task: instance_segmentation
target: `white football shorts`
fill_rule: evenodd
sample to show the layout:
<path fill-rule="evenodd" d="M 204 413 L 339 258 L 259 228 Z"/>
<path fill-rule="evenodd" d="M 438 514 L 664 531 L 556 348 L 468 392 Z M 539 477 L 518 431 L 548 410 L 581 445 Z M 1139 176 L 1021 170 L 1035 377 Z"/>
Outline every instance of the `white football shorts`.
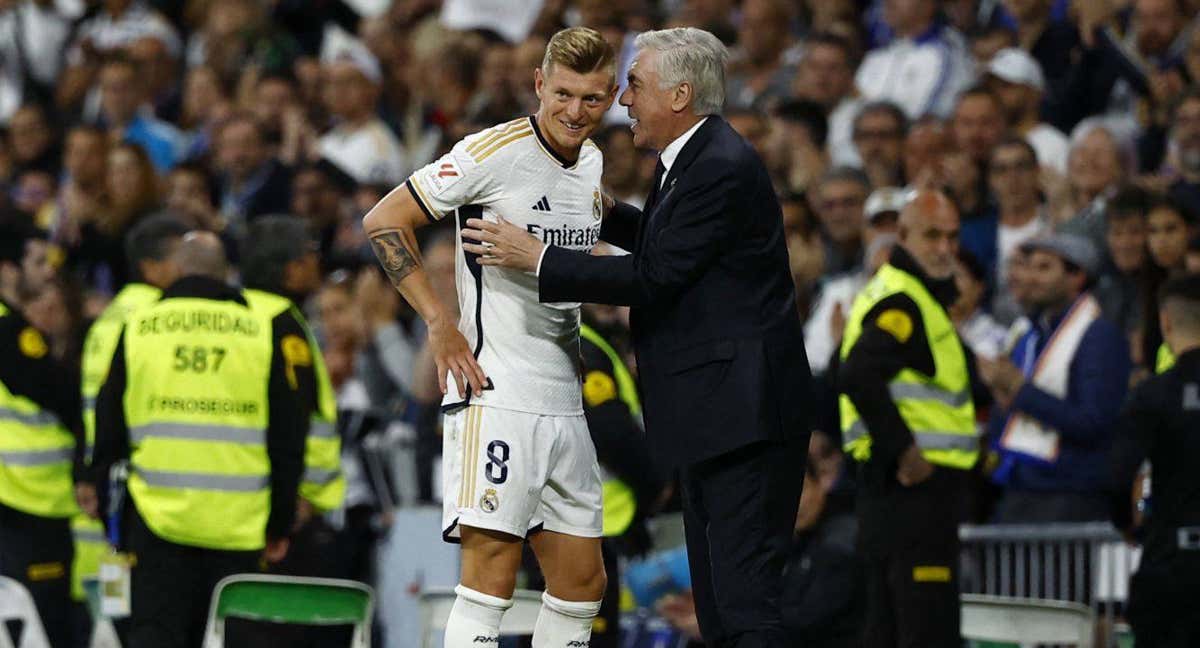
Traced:
<path fill-rule="evenodd" d="M 583 537 L 602 536 L 602 484 L 596 453 L 583 415 L 561 416 L 543 415 L 474 404 L 443 415 L 443 539 L 449 542 L 460 542 L 459 525 L 498 531 L 523 538 L 540 529 Z"/>

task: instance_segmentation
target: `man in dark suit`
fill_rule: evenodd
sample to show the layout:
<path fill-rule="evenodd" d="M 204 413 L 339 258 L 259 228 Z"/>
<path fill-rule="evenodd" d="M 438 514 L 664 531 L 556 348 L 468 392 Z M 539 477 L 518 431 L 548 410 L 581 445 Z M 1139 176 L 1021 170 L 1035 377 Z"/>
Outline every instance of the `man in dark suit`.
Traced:
<path fill-rule="evenodd" d="M 639 51 L 620 102 L 629 108 L 636 145 L 661 151 L 654 186 L 643 211 L 621 203 L 611 204 L 600 231 L 601 239 L 631 251 L 632 255 L 597 257 L 547 244 L 510 224 L 468 220 L 463 248 L 482 255 L 481 263 L 537 272 L 542 302 L 591 302 L 632 306 L 631 323 L 649 444 L 658 463 L 681 470 L 688 550 L 701 632 L 710 646 L 791 646 L 780 618 L 781 575 L 801 487 L 807 445 L 811 382 L 783 237 L 781 212 L 765 167 L 750 145 L 717 115 L 723 103 L 725 49 L 713 35 L 694 28 L 647 32 L 637 39 Z"/>

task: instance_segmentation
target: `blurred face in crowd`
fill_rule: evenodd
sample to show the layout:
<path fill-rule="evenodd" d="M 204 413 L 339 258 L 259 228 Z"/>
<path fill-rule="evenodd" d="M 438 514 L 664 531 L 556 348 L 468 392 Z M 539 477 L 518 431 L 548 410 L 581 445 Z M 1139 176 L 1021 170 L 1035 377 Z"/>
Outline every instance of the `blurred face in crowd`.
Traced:
<path fill-rule="evenodd" d="M 104 182 L 107 157 L 107 141 L 101 133 L 84 129 L 77 129 L 70 132 L 66 140 L 64 156 L 64 166 L 73 181 L 85 187 L 92 188 Z"/>
<path fill-rule="evenodd" d="M 867 197 L 868 189 L 857 181 L 840 179 L 831 179 L 822 183 L 819 189 L 819 199 L 817 210 L 821 222 L 830 238 L 840 244 L 848 244 L 861 240 L 864 226 L 863 206 Z"/>
<path fill-rule="evenodd" d="M 865 164 L 879 164 L 891 167 L 898 166 L 900 162 L 904 140 L 903 126 L 889 111 L 875 110 L 861 115 L 857 121 L 853 135 L 853 140 L 861 158 Z"/>
<path fill-rule="evenodd" d="M 514 64 L 510 69 L 508 77 L 510 90 L 517 97 L 530 97 L 529 79 L 528 75 L 540 67 L 544 56 L 544 52 L 547 44 L 545 40 L 538 37 L 532 36 L 516 47 L 513 54 Z M 532 97 L 536 101 L 536 94 Z"/>
<path fill-rule="evenodd" d="M 157 96 L 169 88 L 175 77 L 175 65 L 166 44 L 158 38 L 149 37 L 136 40 L 127 49 L 130 56 L 138 64 L 139 74 L 152 96 Z"/>
<path fill-rule="evenodd" d="M 47 151 L 52 142 L 52 131 L 45 115 L 39 107 L 29 105 L 20 108 L 10 117 L 9 128 L 9 140 L 14 160 L 19 163 L 32 161 Z"/>
<path fill-rule="evenodd" d="M 997 147 L 992 154 L 988 169 L 989 185 L 1002 211 L 1022 211 L 1036 208 L 1038 201 L 1038 166 L 1035 158 L 1025 146 L 1014 144 L 1008 144 Z"/>
<path fill-rule="evenodd" d="M 1146 258 L 1147 230 L 1145 217 L 1138 212 L 1120 214 L 1110 214 L 1107 220 L 1106 241 L 1109 255 L 1117 269 L 1122 273 L 1131 274 L 1141 268 Z"/>
<path fill-rule="evenodd" d="M 185 80 L 183 98 L 183 109 L 184 119 L 194 125 L 199 125 L 215 116 L 214 112 L 224 107 L 227 103 L 227 98 L 214 69 L 205 66 L 192 67 L 188 72 Z"/>
<path fill-rule="evenodd" d="M 244 181 L 256 172 L 266 160 L 266 151 L 257 125 L 246 119 L 239 118 L 229 122 L 222 127 L 218 135 L 216 149 L 216 156 L 219 170 L 227 174 L 236 182 Z"/>
<path fill-rule="evenodd" d="M 318 310 L 323 332 L 327 338 L 332 337 L 347 339 L 356 339 L 360 315 L 355 305 L 348 280 L 341 283 L 329 283 L 321 289 L 317 296 Z"/>
<path fill-rule="evenodd" d="M 1029 22 L 1044 17 L 1049 13 L 1050 5 L 1050 0 L 1002 0 L 1002 3 L 1005 8 L 1018 22 Z"/>
<path fill-rule="evenodd" d="M 883 0 L 883 11 L 884 21 L 898 34 L 903 37 L 911 37 L 916 35 L 930 24 L 934 15 L 935 3 L 931 0 Z"/>
<path fill-rule="evenodd" d="M 616 91 L 615 80 L 611 68 L 584 73 L 577 72 L 564 65 L 551 63 L 545 71 L 540 68 L 535 71 L 535 90 L 540 102 L 537 120 L 545 135 L 560 154 L 571 160 L 576 156 L 584 141 L 599 128 L 604 114 L 612 104 Z"/>
<path fill-rule="evenodd" d="M 958 298 L 949 310 L 952 318 L 956 320 L 961 320 L 970 317 L 980 306 L 986 287 L 983 282 L 974 276 L 963 262 L 956 260 L 954 264 L 954 279 L 958 294 Z"/>
<path fill-rule="evenodd" d="M 1184 172 L 1190 175 L 1200 174 L 1200 97 L 1192 97 L 1182 102 L 1177 108 L 1173 123 L 1173 136 L 1174 142 L 1178 149 L 1179 160 Z"/>
<path fill-rule="evenodd" d="M 830 109 L 851 91 L 853 80 L 853 71 L 844 49 L 828 43 L 815 43 L 807 48 L 799 64 L 794 86 L 795 93 L 800 98 L 815 102 Z"/>
<path fill-rule="evenodd" d="M 292 187 L 291 210 L 294 215 L 311 220 L 325 220 L 337 217 L 339 209 L 340 196 L 329 180 L 321 173 L 313 169 L 306 169 L 296 174 L 293 179 Z"/>
<path fill-rule="evenodd" d="M 506 79 L 514 63 L 514 50 L 512 46 L 502 43 L 498 43 L 487 48 L 482 58 L 479 77 L 481 88 L 494 96 L 503 96 L 507 94 L 508 90 Z"/>
<path fill-rule="evenodd" d="M 1029 271 L 1025 278 L 1027 284 L 1029 304 L 1035 309 L 1058 309 L 1064 307 L 1077 297 L 1081 291 L 1086 280 L 1084 273 L 1077 270 L 1069 270 L 1063 259 L 1054 253 L 1042 250 L 1034 250 L 1029 253 Z"/>
<path fill-rule="evenodd" d="M 1192 34 L 1191 40 L 1184 54 L 1184 65 L 1190 79 L 1200 79 L 1200 30 L 1195 30 Z"/>
<path fill-rule="evenodd" d="M 1158 267 L 1169 270 L 1176 269 L 1183 265 L 1189 237 L 1188 226 L 1181 213 L 1172 207 L 1158 206 L 1150 211 L 1147 217 L 1147 244 L 1152 260 Z"/>
<path fill-rule="evenodd" d="M 323 97 L 325 106 L 334 117 L 353 122 L 367 118 L 373 113 L 379 90 L 352 62 L 338 61 L 324 67 Z"/>
<path fill-rule="evenodd" d="M 955 111 L 951 125 L 955 143 L 969 154 L 973 160 L 980 164 L 985 164 L 994 147 L 1004 135 L 1005 127 L 1004 119 L 997 101 L 989 95 L 977 94 L 963 95 Z"/>
<path fill-rule="evenodd" d="M 738 112 L 728 115 L 726 118 L 731 127 L 740 135 L 747 140 L 764 159 L 770 157 L 768 147 L 768 136 L 770 132 L 769 122 L 761 114 L 750 112 Z"/>
<path fill-rule="evenodd" d="M 107 186 L 110 198 L 115 205 L 122 206 L 134 205 L 150 191 L 154 190 L 153 184 L 154 178 L 145 176 L 147 170 L 143 168 L 142 162 L 136 154 L 127 147 L 115 147 L 109 154 L 107 169 Z"/>
<path fill-rule="evenodd" d="M 1003 115 L 1008 124 L 1014 126 L 1031 117 L 1036 120 L 1040 94 L 1036 89 L 1026 85 L 1009 82 L 989 75 L 987 79 L 988 88 L 993 92 L 1003 108 Z"/>
<path fill-rule="evenodd" d="M 743 48 L 749 62 L 754 65 L 767 65 L 774 61 L 786 46 L 788 38 L 789 16 L 786 7 L 781 0 L 746 0 L 742 7 L 742 22 L 738 32 L 738 42 Z"/>
<path fill-rule="evenodd" d="M 1008 258 L 1007 266 L 1004 270 L 1005 274 L 1007 290 L 1014 300 L 1026 312 L 1032 308 L 1030 300 L 1030 284 L 1028 279 L 1031 272 L 1029 254 L 1018 248 Z"/>
<path fill-rule="evenodd" d="M 992 30 L 974 37 L 971 41 L 971 52 L 979 68 L 985 67 L 1001 49 L 1015 45 L 1015 39 L 1010 32 L 999 30 Z"/>
<path fill-rule="evenodd" d="M 916 123 L 909 131 L 903 143 L 903 157 L 905 178 L 911 183 L 929 181 L 936 186 L 945 184 L 942 171 L 942 160 L 949 146 L 949 135 L 946 128 L 941 122 L 934 120 L 927 120 Z"/>
<path fill-rule="evenodd" d="M 57 272 L 50 255 L 50 245 L 46 240 L 34 239 L 26 242 L 25 253 L 20 266 L 20 291 L 26 299 L 34 297 L 44 292 L 56 277 Z"/>
<path fill-rule="evenodd" d="M 1070 152 L 1068 166 L 1069 183 L 1085 200 L 1090 200 L 1109 187 L 1117 183 L 1121 174 L 1121 167 L 1119 153 L 1116 143 L 1112 136 L 1104 128 L 1095 128 L 1082 139 Z"/>
<path fill-rule="evenodd" d="M 282 131 L 282 124 L 285 112 L 297 101 L 296 88 L 289 82 L 281 78 L 274 77 L 263 80 L 259 83 L 254 93 L 255 99 L 252 109 L 259 120 L 263 123 L 265 128 L 277 133 Z"/>
<path fill-rule="evenodd" d="M 165 206 L 172 211 L 182 215 L 191 216 L 201 210 L 207 211 L 213 208 L 208 181 L 203 175 L 193 169 L 182 168 L 172 171 L 167 180 L 166 189 Z M 201 224 L 192 222 L 192 227 L 197 227 Z"/>
<path fill-rule="evenodd" d="M 914 258 L 925 273 L 934 280 L 950 279 L 953 275 L 957 252 L 960 225 L 958 212 L 949 199 L 939 192 L 922 191 L 907 204 L 901 214 L 897 240 Z"/>
<path fill-rule="evenodd" d="M 632 134 L 626 129 L 617 129 L 608 133 L 603 149 L 604 155 L 604 168 L 602 174 L 602 181 L 605 186 L 626 190 L 638 184 L 638 168 L 637 163 L 639 154 L 633 144 Z"/>
<path fill-rule="evenodd" d="M 23 305 L 23 312 L 33 326 L 49 337 L 59 339 L 65 338 L 70 334 L 71 320 L 63 290 L 57 283 L 51 281 L 46 284 L 45 289 L 39 292 Z"/>
<path fill-rule="evenodd" d="M 1142 54 L 1159 55 L 1165 52 L 1179 34 L 1184 24 L 1184 20 L 1177 0 L 1136 0 L 1133 7 L 1133 21 L 1138 47 Z"/>
<path fill-rule="evenodd" d="M 133 118 L 142 100 L 140 82 L 134 67 L 128 63 L 110 62 L 101 69 L 100 76 L 101 102 L 104 114 L 110 126 L 123 125 Z"/>
<path fill-rule="evenodd" d="M 13 204 L 16 208 L 29 214 L 35 214 L 43 206 L 54 198 L 56 186 L 55 178 L 47 172 L 39 170 L 30 170 L 18 175 L 13 190 Z"/>

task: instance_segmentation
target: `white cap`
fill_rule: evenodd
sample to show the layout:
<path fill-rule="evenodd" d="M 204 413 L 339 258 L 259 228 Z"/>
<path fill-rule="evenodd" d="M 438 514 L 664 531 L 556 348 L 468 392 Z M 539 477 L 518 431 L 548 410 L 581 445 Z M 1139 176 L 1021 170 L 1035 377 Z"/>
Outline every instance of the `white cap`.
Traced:
<path fill-rule="evenodd" d="M 986 73 L 1011 83 L 1028 86 L 1040 91 L 1045 90 L 1045 79 L 1040 65 L 1035 59 L 1022 49 L 1009 47 L 1001 50 L 992 57 L 986 69 Z"/>
<path fill-rule="evenodd" d="M 371 82 L 377 84 L 381 83 L 383 78 L 381 66 L 377 58 L 371 52 L 362 41 L 340 30 L 332 33 L 327 28 L 320 55 L 320 62 L 325 65 L 340 62 L 346 62 L 351 64 Z"/>
<path fill-rule="evenodd" d="M 864 206 L 864 215 L 867 222 L 871 222 L 880 215 L 889 212 L 900 213 L 909 200 L 908 192 L 903 189 L 895 187 L 882 187 L 872 192 L 867 199 Z"/>

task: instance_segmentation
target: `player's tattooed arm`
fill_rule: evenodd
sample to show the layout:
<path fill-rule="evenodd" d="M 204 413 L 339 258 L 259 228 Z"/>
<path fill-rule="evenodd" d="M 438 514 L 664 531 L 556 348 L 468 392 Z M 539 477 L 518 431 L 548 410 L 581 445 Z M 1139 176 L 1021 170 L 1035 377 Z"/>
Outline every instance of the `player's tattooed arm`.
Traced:
<path fill-rule="evenodd" d="M 376 232 L 370 235 L 371 247 L 393 285 L 399 290 L 401 282 L 413 272 L 421 267 L 420 259 L 415 242 L 411 240 L 411 232 L 404 229 L 390 229 Z"/>

